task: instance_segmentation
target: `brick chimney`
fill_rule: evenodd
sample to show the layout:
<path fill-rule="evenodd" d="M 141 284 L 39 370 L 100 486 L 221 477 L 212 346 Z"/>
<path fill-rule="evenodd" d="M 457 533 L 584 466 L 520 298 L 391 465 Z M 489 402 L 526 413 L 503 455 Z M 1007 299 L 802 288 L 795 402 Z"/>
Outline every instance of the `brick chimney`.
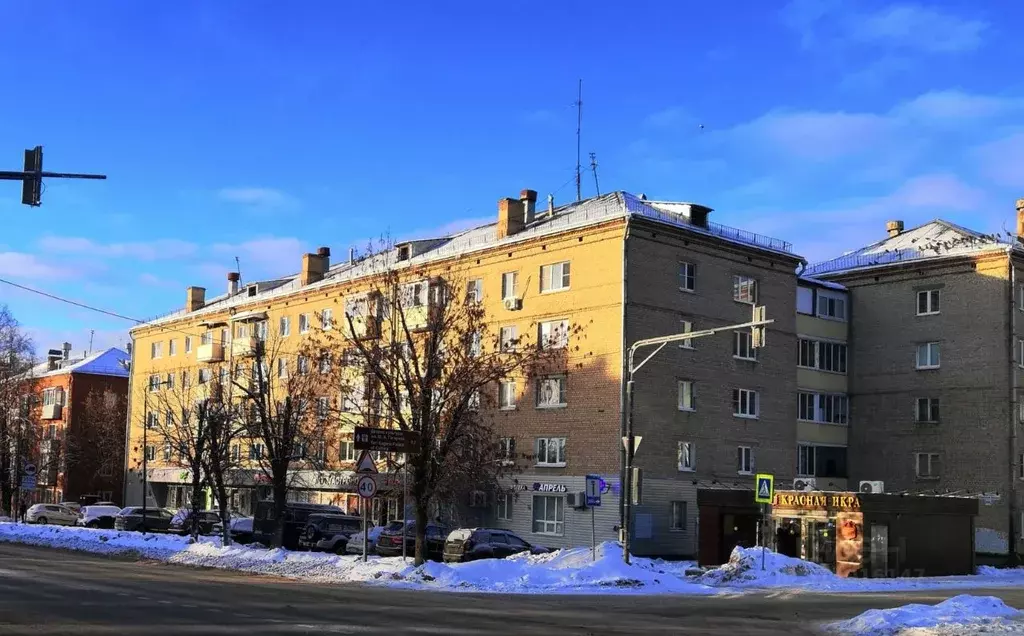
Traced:
<path fill-rule="evenodd" d="M 227 294 L 230 296 L 238 293 L 239 289 L 240 274 L 237 272 L 228 272 L 227 276 L 228 284 Z"/>
<path fill-rule="evenodd" d="M 896 237 L 904 231 L 904 222 L 901 220 L 891 220 L 886 223 L 886 228 L 889 238 Z"/>
<path fill-rule="evenodd" d="M 192 312 L 202 308 L 205 304 L 205 288 L 201 287 L 189 286 L 186 291 L 186 295 L 187 295 L 185 308 L 186 312 Z"/>
<path fill-rule="evenodd" d="M 303 256 L 301 273 L 300 278 L 300 284 L 304 286 L 322 280 L 329 268 L 330 254 L 330 249 L 327 247 L 320 247 L 316 254 L 308 253 Z"/>
<path fill-rule="evenodd" d="M 504 198 L 499 201 L 498 208 L 497 239 L 502 239 L 520 232 L 525 227 L 525 206 L 523 200 L 518 200 L 511 198 Z"/>
<path fill-rule="evenodd" d="M 536 214 L 536 203 L 538 195 L 536 191 L 528 189 L 523 189 L 520 194 L 520 200 L 524 207 L 525 220 L 524 220 L 525 224 L 530 224 L 535 220 Z"/>
<path fill-rule="evenodd" d="M 1017 236 L 1019 241 L 1024 241 L 1024 198 L 1016 199 Z"/>

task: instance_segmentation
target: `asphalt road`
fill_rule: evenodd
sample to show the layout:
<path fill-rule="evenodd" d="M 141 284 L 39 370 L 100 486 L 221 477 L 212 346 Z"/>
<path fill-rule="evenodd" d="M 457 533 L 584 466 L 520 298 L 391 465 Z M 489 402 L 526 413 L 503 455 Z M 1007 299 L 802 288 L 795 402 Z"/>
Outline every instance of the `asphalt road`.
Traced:
<path fill-rule="evenodd" d="M 834 595 L 782 592 L 725 597 L 536 595 L 494 595 L 418 592 L 352 585 L 322 585 L 214 570 L 197 569 L 0 543 L 0 634 L 5 636 L 67 634 L 82 636 L 101 634 L 247 634 L 432 634 L 456 636 L 547 635 L 601 635 L 718 634 L 739 635 L 780 634 L 816 634 L 819 623 L 850 617 L 872 607 L 888 607 L 913 602 L 935 603 L 954 595 L 957 591 L 879 595 Z M 974 594 L 996 595 L 1015 607 L 1024 608 L 1024 589 L 972 590 Z"/>

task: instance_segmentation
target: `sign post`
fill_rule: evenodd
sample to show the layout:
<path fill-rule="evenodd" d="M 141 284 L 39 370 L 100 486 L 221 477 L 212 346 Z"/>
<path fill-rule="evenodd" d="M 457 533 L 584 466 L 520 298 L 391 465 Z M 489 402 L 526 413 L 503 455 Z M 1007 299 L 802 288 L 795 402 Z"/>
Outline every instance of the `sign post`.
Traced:
<path fill-rule="evenodd" d="M 357 483 L 357 492 L 363 500 L 363 544 L 362 548 L 364 562 L 368 561 L 368 508 L 377 489 L 376 482 L 372 475 L 379 473 L 368 450 L 363 450 L 357 464 L 356 472 L 361 474 Z"/>
<path fill-rule="evenodd" d="M 419 436 L 416 432 L 397 429 L 376 428 L 356 426 L 353 438 L 355 450 L 364 451 L 364 456 L 369 458 L 367 451 L 374 451 L 392 453 L 401 453 L 407 455 L 403 467 L 403 490 L 402 501 L 403 511 L 402 550 L 403 561 L 405 561 L 407 549 L 406 545 L 408 497 L 408 455 L 416 452 Z M 364 521 L 364 544 L 366 535 L 365 520 Z M 357 472 L 364 472 L 361 468 L 357 468 Z M 361 457 L 359 467 L 363 466 Z M 366 552 L 364 545 L 364 561 Z M 377 472 L 375 467 L 373 473 Z"/>
<path fill-rule="evenodd" d="M 601 505 L 601 495 L 603 488 L 603 481 L 599 475 L 588 474 L 586 477 L 585 487 L 586 505 L 591 509 L 592 535 L 592 560 L 596 562 L 596 532 L 595 509 Z"/>
<path fill-rule="evenodd" d="M 774 474 L 757 474 L 755 480 L 755 503 L 760 504 L 761 514 L 758 526 L 758 541 L 762 548 L 762 560 L 761 569 L 765 570 L 766 537 L 764 536 L 766 525 L 767 507 L 772 501 L 774 494 Z"/>

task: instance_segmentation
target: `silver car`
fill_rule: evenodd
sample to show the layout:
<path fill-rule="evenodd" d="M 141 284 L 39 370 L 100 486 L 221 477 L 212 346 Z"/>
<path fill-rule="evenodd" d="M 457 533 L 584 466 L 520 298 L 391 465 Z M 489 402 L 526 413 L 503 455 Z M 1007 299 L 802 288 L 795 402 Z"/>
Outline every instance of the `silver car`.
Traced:
<path fill-rule="evenodd" d="M 36 504 L 28 508 L 26 515 L 26 521 L 30 523 L 66 525 L 75 525 L 79 517 L 77 512 L 67 507 L 57 504 Z"/>

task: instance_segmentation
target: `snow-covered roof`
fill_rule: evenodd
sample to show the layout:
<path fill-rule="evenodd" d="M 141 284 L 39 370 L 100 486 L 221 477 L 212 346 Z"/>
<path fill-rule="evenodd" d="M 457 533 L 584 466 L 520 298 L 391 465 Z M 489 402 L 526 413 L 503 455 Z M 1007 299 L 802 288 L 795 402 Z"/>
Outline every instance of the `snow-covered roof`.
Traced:
<path fill-rule="evenodd" d="M 800 275 L 799 278 L 799 282 L 815 286 L 840 291 L 846 291 L 847 287 L 839 283 L 833 282 L 804 275 Z"/>
<path fill-rule="evenodd" d="M 351 262 L 344 260 L 331 266 L 322 280 L 302 286 L 299 274 L 273 280 L 257 282 L 258 292 L 250 296 L 246 289 L 254 283 L 248 283 L 236 294 L 222 294 L 209 299 L 201 309 L 191 312 L 182 309 L 137 326 L 132 331 L 173 321 L 187 315 L 196 317 L 299 292 L 306 292 L 367 276 L 380 271 L 385 265 L 407 267 L 450 258 L 498 246 L 512 244 L 622 218 L 642 218 L 685 229 L 693 233 L 796 259 L 789 242 L 710 222 L 703 227 L 690 222 L 689 213 L 692 204 L 648 201 L 622 190 L 557 207 L 551 213 L 539 208 L 535 220 L 513 235 L 498 239 L 496 223 L 490 223 L 449 236 L 425 241 L 422 250 L 396 265 L 390 255 L 376 255 Z"/>
<path fill-rule="evenodd" d="M 126 351 L 113 347 L 104 351 L 98 352 L 82 358 L 71 358 L 67 360 L 58 360 L 58 368 L 50 371 L 48 362 L 43 362 L 35 365 L 22 375 L 22 379 L 31 379 L 61 375 L 73 373 L 122 377 L 127 378 L 129 374 L 128 367 L 130 356 Z"/>
<path fill-rule="evenodd" d="M 907 261 L 932 260 L 974 255 L 994 251 L 1007 251 L 1015 248 L 1015 244 L 1004 240 L 997 234 L 982 234 L 947 221 L 938 219 L 830 260 L 811 265 L 803 272 L 810 277 L 839 274 L 854 270 L 891 265 Z"/>

